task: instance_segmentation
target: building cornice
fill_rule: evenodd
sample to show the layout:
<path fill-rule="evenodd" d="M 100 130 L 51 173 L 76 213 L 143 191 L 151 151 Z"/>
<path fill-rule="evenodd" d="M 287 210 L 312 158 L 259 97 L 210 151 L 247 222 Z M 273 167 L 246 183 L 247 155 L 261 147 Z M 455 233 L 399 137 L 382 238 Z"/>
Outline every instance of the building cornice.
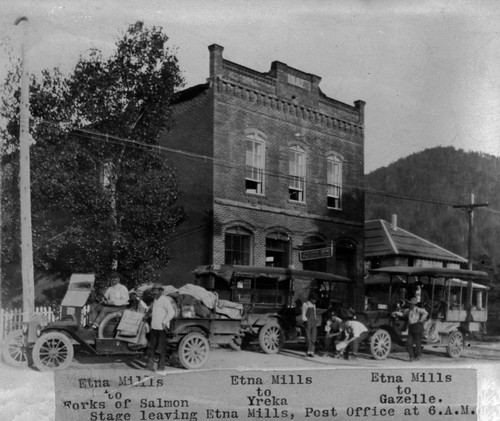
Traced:
<path fill-rule="evenodd" d="M 364 131 L 364 125 L 337 117 L 332 116 L 314 109 L 300 105 L 294 103 L 285 99 L 279 98 L 275 95 L 264 92 L 253 86 L 249 86 L 242 83 L 224 79 L 217 76 L 213 82 L 213 87 L 216 92 L 231 95 L 245 101 L 265 107 L 286 114 L 291 115 L 297 118 L 328 128 L 333 129 L 337 128 L 358 135 L 362 135 Z M 342 111 L 352 113 L 353 117 L 359 117 L 358 113 L 352 109 L 347 105 L 331 99 L 322 98 L 321 102 L 330 105 L 340 103 Z"/>

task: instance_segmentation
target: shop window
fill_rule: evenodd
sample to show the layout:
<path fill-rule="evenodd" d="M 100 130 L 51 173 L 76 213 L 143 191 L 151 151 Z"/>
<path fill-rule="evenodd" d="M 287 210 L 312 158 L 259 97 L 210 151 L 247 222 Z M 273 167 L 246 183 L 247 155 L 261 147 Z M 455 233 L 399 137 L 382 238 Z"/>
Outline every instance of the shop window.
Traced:
<path fill-rule="evenodd" d="M 247 230 L 240 227 L 236 227 L 226 231 L 225 238 L 225 264 L 250 265 L 252 260 L 251 248 L 252 238 L 252 234 Z"/>
<path fill-rule="evenodd" d="M 266 266 L 271 267 L 281 267 L 285 268 L 289 267 L 290 261 L 290 241 L 288 236 L 284 234 L 275 233 L 270 235 L 266 239 Z"/>

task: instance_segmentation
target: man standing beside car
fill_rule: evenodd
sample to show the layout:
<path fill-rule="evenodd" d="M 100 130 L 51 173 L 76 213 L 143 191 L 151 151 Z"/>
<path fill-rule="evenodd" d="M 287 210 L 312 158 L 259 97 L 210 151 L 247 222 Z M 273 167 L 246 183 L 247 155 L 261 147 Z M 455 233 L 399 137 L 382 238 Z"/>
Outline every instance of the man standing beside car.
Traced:
<path fill-rule="evenodd" d="M 306 356 L 310 357 L 314 357 L 315 349 L 315 344 L 317 336 L 317 325 L 316 304 L 317 298 L 316 294 L 312 293 L 309 298 L 302 306 L 302 321 L 304 325 L 307 345 L 307 349 Z"/>
<path fill-rule="evenodd" d="M 146 369 L 154 371 L 154 361 L 157 348 L 160 354 L 157 367 L 158 372 L 165 369 L 165 365 L 167 353 L 167 338 L 165 330 L 170 328 L 170 321 L 175 317 L 176 313 L 174 306 L 172 305 L 171 298 L 163 295 L 163 285 L 157 283 L 153 285 L 152 290 L 154 300 L 149 309 L 151 316 L 151 326 L 147 354 L 147 360 Z"/>
<path fill-rule="evenodd" d="M 428 316 L 428 312 L 423 308 L 417 307 L 418 299 L 414 297 L 410 301 L 410 307 L 407 311 L 408 319 L 408 337 L 406 343 L 410 361 L 417 361 L 421 359 L 422 348 L 421 344 L 424 331 L 424 327 L 423 323 Z"/>

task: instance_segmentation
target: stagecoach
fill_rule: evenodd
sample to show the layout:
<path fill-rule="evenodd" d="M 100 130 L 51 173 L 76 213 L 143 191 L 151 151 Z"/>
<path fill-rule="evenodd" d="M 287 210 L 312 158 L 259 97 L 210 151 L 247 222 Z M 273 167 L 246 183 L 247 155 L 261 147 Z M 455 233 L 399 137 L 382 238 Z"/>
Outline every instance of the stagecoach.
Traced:
<path fill-rule="evenodd" d="M 96 330 L 82 326 L 83 315 L 82 311 L 94 287 L 94 274 L 72 274 L 67 292 L 61 304 L 62 309 L 61 320 L 49 323 L 44 315 L 36 315 L 21 329 L 11 332 L 2 344 L 2 357 L 11 366 L 26 366 L 31 361 L 41 371 L 66 369 L 71 363 L 76 351 L 92 355 L 143 355 L 145 344 L 141 342 L 144 324 L 143 314 L 123 307 L 105 317 Z M 234 344 L 240 337 L 241 319 L 225 317 L 214 310 L 206 317 L 197 317 L 191 313 L 188 317 L 175 318 L 167 335 L 169 344 L 177 349 L 179 360 L 183 367 L 190 369 L 201 368 L 208 359 L 210 346 L 216 344 Z"/>
<path fill-rule="evenodd" d="M 353 281 L 345 277 L 328 273 L 313 271 L 271 267 L 258 267 L 239 265 L 212 265 L 198 267 L 194 272 L 197 284 L 208 290 L 215 291 L 219 297 L 241 304 L 245 307 L 245 317 L 242 321 L 242 329 L 244 333 L 239 344 L 245 345 L 254 339 L 258 339 L 260 348 L 267 354 L 277 354 L 286 341 L 296 341 L 304 335 L 300 318 L 302 303 L 306 301 L 311 292 L 315 292 L 318 297 L 316 305 L 318 316 L 318 325 L 321 325 L 321 316 L 334 302 L 339 306 L 349 301 L 349 292 L 353 286 Z"/>
<path fill-rule="evenodd" d="M 429 299 L 425 306 L 429 314 L 428 320 L 424 325 L 426 332 L 423 339 L 424 349 L 443 349 L 451 358 L 459 358 L 464 348 L 465 339 L 472 334 L 486 334 L 488 282 L 489 278 L 486 272 L 446 268 L 429 268 L 397 266 L 371 270 L 370 275 L 365 281 L 365 311 L 357 315 L 357 319 L 365 324 L 370 330 L 369 345 L 372 356 L 376 359 L 385 359 L 393 348 L 405 345 L 407 334 L 407 322 L 397 307 L 397 302 L 403 298 L 402 289 L 411 290 L 417 281 L 421 281 Z"/>

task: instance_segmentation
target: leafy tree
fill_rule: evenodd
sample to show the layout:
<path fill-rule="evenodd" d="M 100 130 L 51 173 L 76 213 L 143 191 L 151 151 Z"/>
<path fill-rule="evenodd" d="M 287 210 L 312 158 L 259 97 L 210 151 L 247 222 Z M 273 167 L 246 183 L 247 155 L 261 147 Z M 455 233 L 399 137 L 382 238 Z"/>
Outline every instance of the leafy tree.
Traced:
<path fill-rule="evenodd" d="M 129 286 L 144 280 L 153 280 L 168 263 L 167 239 L 184 218 L 183 208 L 176 205 L 179 193 L 173 167 L 158 147 L 159 136 L 169 123 L 171 102 L 176 90 L 184 84 L 174 51 L 167 46 L 168 37 L 157 27 L 147 28 L 139 22 L 128 28 L 117 42 L 115 52 L 107 59 L 95 48 L 80 58 L 71 74 L 63 74 L 57 69 L 43 71 L 40 77 L 31 77 L 30 100 L 31 121 L 29 128 L 35 143 L 31 146 L 32 211 L 34 266 L 49 273 L 93 272 L 100 276 L 114 267 L 123 274 Z M 0 134 L 15 148 L 18 143 L 19 90 L 17 82 L 19 71 L 9 73 L 2 100 L 1 117 L 6 121 Z M 17 182 L 13 177 L 4 192 L 9 197 L 11 221 L 16 221 Z M 11 174 L 17 174 L 17 153 L 10 153 L 3 162 L 12 168 Z M 17 256 L 4 254 L 12 261 Z"/>

